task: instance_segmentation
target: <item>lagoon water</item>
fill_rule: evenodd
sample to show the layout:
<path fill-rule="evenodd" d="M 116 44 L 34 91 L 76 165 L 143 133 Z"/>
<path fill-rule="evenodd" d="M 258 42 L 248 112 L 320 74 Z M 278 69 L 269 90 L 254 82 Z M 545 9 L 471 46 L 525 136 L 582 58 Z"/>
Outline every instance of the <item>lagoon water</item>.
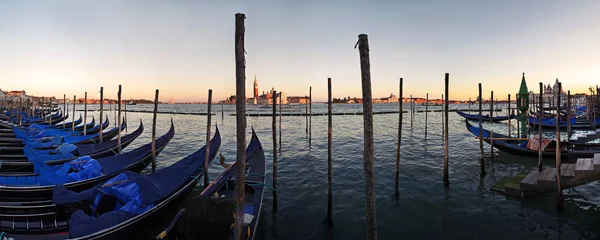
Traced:
<path fill-rule="evenodd" d="M 375 176 L 377 200 L 377 219 L 379 239 L 595 239 L 600 237 L 600 184 L 596 182 L 565 190 L 565 212 L 558 215 L 555 208 L 556 194 L 552 193 L 521 201 L 492 191 L 490 187 L 502 177 L 527 172 L 537 166 L 537 159 L 526 158 L 495 151 L 495 159 L 490 158 L 490 146 L 484 143 L 485 161 L 488 174 L 480 178 L 479 143 L 466 129 L 464 119 L 455 113 L 449 112 L 449 161 L 450 187 L 446 190 L 443 185 L 443 143 L 441 127 L 442 112 L 429 112 L 428 117 L 428 136 L 424 135 L 425 113 L 415 113 L 412 130 L 410 113 L 404 113 L 402 152 L 400 163 L 400 194 L 397 200 L 394 194 L 394 173 L 398 118 L 397 114 L 374 115 Z M 333 116 L 333 227 L 330 231 L 324 223 L 327 205 L 327 116 L 312 117 L 312 148 L 308 147 L 308 139 L 305 129 L 305 117 L 282 117 L 282 144 L 278 159 L 278 209 L 274 212 L 272 192 L 266 192 L 260 219 L 257 239 L 366 239 L 363 162 L 363 116 Z M 157 137 L 166 132 L 171 118 L 175 124 L 176 136 L 158 157 L 158 168 L 166 167 L 205 145 L 206 116 L 178 114 L 158 114 Z M 235 105 L 224 105 L 222 118 L 220 105 L 214 105 L 212 123 L 218 125 L 223 139 L 220 151 L 229 163 L 235 161 L 235 115 Z M 248 117 L 248 140 L 251 126 L 255 129 L 265 149 L 268 176 L 271 176 L 272 144 L 271 117 Z M 129 129 L 134 130 L 142 119 L 146 128 L 143 134 L 125 150 L 130 150 L 149 142 L 151 138 L 152 114 L 128 112 Z M 178 112 L 206 112 L 206 105 L 159 105 L 159 111 Z M 340 104 L 333 107 L 333 112 L 362 112 L 362 104 Z M 398 104 L 375 104 L 374 111 L 398 111 Z M 501 134 L 507 131 L 507 123 L 483 124 Z M 212 179 L 224 169 L 215 161 L 208 171 Z M 248 106 L 248 112 L 271 113 L 273 109 Z M 313 113 L 326 113 L 327 104 L 313 104 Z M 127 106 L 129 110 L 152 110 L 152 105 Z M 306 110 L 302 105 L 284 111 L 302 113 Z M 107 113 L 113 126 L 114 117 L 113 112 Z M 555 162 L 548 160 L 543 165 L 553 166 Z M 99 105 L 90 105 L 88 109 L 98 109 Z M 98 112 L 89 112 L 98 118 Z M 76 109 L 84 109 L 80 104 Z M 420 111 L 424 106 L 416 106 Z M 435 110 L 441 107 L 428 107 Z"/>

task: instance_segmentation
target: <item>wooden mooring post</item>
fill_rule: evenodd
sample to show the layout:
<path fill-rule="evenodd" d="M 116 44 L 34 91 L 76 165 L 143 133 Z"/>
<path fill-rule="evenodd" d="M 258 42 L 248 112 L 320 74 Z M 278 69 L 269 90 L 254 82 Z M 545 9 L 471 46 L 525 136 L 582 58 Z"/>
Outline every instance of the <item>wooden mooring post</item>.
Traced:
<path fill-rule="evenodd" d="M 538 124 L 538 142 L 539 140 L 538 149 L 538 171 L 541 172 L 542 170 L 543 155 L 543 151 L 542 140 L 543 140 L 542 131 L 541 119 L 543 118 L 543 111 L 544 113 L 543 104 L 543 84 L 541 81 L 539 84 L 540 91 L 539 98 Z"/>
<path fill-rule="evenodd" d="M 398 132 L 398 136 L 396 152 L 395 174 L 395 194 L 397 198 L 399 195 L 399 166 L 401 154 L 401 147 L 402 133 L 403 111 L 403 101 L 402 103 L 403 95 L 403 78 L 400 78 L 399 85 L 399 113 Z"/>
<path fill-rule="evenodd" d="M 84 99 L 84 126 L 83 135 L 86 135 L 87 131 L 87 92 L 85 92 Z M 99 123 L 102 124 L 102 122 Z"/>
<path fill-rule="evenodd" d="M 494 124 L 493 118 L 494 108 L 494 93 L 495 92 L 491 91 L 490 104 L 490 120 L 491 118 L 490 125 L 491 125 L 490 130 L 490 139 L 491 137 L 490 143 L 490 147 L 491 159 L 494 159 L 494 155 L 493 138 L 493 129 L 491 128 Z"/>
<path fill-rule="evenodd" d="M 556 178 L 558 198 L 557 209 L 561 212 L 564 208 L 564 206 L 561 181 L 561 156 L 560 125 L 560 112 L 559 110 L 561 105 L 560 102 L 562 86 L 561 87 L 561 82 L 558 82 L 558 88 L 556 100 L 557 111 L 556 118 L 556 141 L 557 145 L 556 150 Z"/>
<path fill-rule="evenodd" d="M 127 102 L 125 105 L 124 103 L 124 115 L 125 129 L 126 134 L 128 130 L 127 112 L 127 104 L 128 106 Z"/>
<path fill-rule="evenodd" d="M 273 91 L 273 101 L 272 108 L 273 106 L 272 112 L 273 110 L 272 119 L 272 130 L 273 150 L 273 187 L 276 188 L 276 179 L 275 181 L 277 174 L 277 144 L 277 114 L 276 116 L 277 110 L 277 91 Z"/>
<path fill-rule="evenodd" d="M 156 89 L 155 93 L 154 104 L 153 116 L 152 133 L 152 146 L 151 150 L 152 156 L 152 171 L 155 172 L 156 170 L 156 127 L 157 113 L 158 103 L 159 93 L 159 89 Z"/>
<path fill-rule="evenodd" d="M 280 91 L 279 102 L 279 132 L 278 130 L 279 138 L 279 150 L 281 150 L 282 146 L 282 140 L 281 142 L 282 134 L 281 128 L 282 126 L 282 110 L 283 100 L 283 96 Z"/>
<path fill-rule="evenodd" d="M 100 90 L 100 114 L 99 118 L 100 122 L 99 137 L 100 142 L 104 141 L 103 140 L 103 125 L 102 127 L 103 119 L 103 104 L 104 100 L 103 95 L 103 87 L 101 87 Z M 118 151 L 119 153 L 121 152 L 119 151 Z"/>
<path fill-rule="evenodd" d="M 484 153 L 483 146 L 482 133 L 483 135 L 482 126 L 482 106 L 483 102 L 482 97 L 482 85 L 480 82 L 478 85 L 478 91 L 479 111 L 478 121 L 479 127 L 479 136 L 480 155 L 481 175 L 485 174 L 485 168 Z"/>
<path fill-rule="evenodd" d="M 117 127 L 117 107 L 115 107 L 115 111 L 113 111 L 114 121 L 114 126 Z M 111 105 L 112 107 L 112 102 Z"/>
<path fill-rule="evenodd" d="M 53 110 L 52 98 L 48 98 L 49 110 L 49 120 L 48 122 L 51 126 L 53 122 L 53 117 L 52 108 Z M 20 113 L 20 108 L 19 110 L 19 115 Z M 21 98 L 18 99 L 21 100 Z"/>
<path fill-rule="evenodd" d="M 75 116 L 76 104 L 77 100 L 76 99 L 76 95 L 74 95 L 73 100 L 73 121 L 75 121 Z M 72 124 L 72 131 L 76 130 L 75 129 L 75 124 Z M 83 123 L 86 124 L 85 120 Z"/>
<path fill-rule="evenodd" d="M 490 104 L 490 119 L 493 119 L 494 107 L 494 96 L 493 91 L 491 91 Z M 493 125 L 493 121 L 490 121 L 491 125 Z"/>
<path fill-rule="evenodd" d="M 328 78 L 328 199 L 327 222 L 329 227 L 333 226 L 332 213 L 332 89 L 331 78 Z"/>
<path fill-rule="evenodd" d="M 209 169 L 208 159 L 209 159 L 211 149 L 210 148 L 211 123 L 211 119 L 212 93 L 212 89 L 208 90 L 207 112 L 207 125 L 206 136 L 206 140 L 204 168 L 204 188 L 208 187 L 209 183 L 208 169 Z"/>
<path fill-rule="evenodd" d="M 309 132 L 308 130 L 309 138 L 309 148 L 311 148 L 312 134 L 312 86 L 310 86 L 309 89 Z"/>
<path fill-rule="evenodd" d="M 366 209 L 367 231 L 367 240 L 377 240 L 376 203 L 375 184 L 374 172 L 373 135 L 373 120 L 372 99 L 371 82 L 370 65 L 369 52 L 368 37 L 365 33 L 358 36 L 359 39 L 357 44 L 359 49 L 363 100 L 364 138 L 364 154 L 363 159 L 365 183 L 365 197 Z"/>
<path fill-rule="evenodd" d="M 445 101 L 444 105 L 445 107 L 444 116 L 445 120 L 444 127 L 444 185 L 447 186 L 449 185 L 449 172 L 448 167 L 449 163 L 449 142 L 448 131 L 449 123 L 448 119 L 449 115 L 448 113 L 449 95 L 449 73 L 445 73 Z"/>
<path fill-rule="evenodd" d="M 307 136 L 308 134 L 308 98 L 305 94 L 305 119 L 306 131 L 305 129 Z"/>
<path fill-rule="evenodd" d="M 410 96 L 410 111 L 411 123 L 410 127 L 411 125 L 411 132 L 413 129 L 413 120 L 414 116 L 413 105 L 413 98 L 411 94 Z"/>
<path fill-rule="evenodd" d="M 511 112 L 511 94 L 508 94 L 508 101 L 507 108 L 508 114 L 507 112 L 508 120 L 508 136 L 511 137 L 512 133 L 512 131 L 511 126 L 512 128 L 511 121 L 511 117 L 512 119 Z"/>
<path fill-rule="evenodd" d="M 118 86 L 117 107 L 117 115 L 118 113 L 117 120 L 117 137 L 118 149 L 118 153 L 121 153 L 122 151 L 121 140 L 121 122 L 122 124 L 121 115 L 121 104 L 122 90 L 122 86 L 120 85 Z"/>
<path fill-rule="evenodd" d="M 442 103 L 441 108 L 441 124 L 442 133 L 441 135 L 443 140 L 444 134 L 444 125 L 445 127 L 444 122 L 445 122 L 444 119 L 444 94 L 442 94 L 440 99 Z"/>
<path fill-rule="evenodd" d="M 570 90 L 568 90 L 567 97 L 567 137 L 569 142 L 571 139 L 572 134 L 571 117 L 572 117 L 571 110 L 571 97 Z"/>
<path fill-rule="evenodd" d="M 236 169 L 236 180 L 235 193 L 236 205 L 238 206 L 235 211 L 234 236 L 234 240 L 240 240 L 244 239 L 243 227 L 244 221 L 244 209 L 243 207 L 245 203 L 245 167 L 240 167 L 245 165 L 246 156 L 245 152 L 246 144 L 246 120 L 245 91 L 245 68 L 244 43 L 245 27 L 244 23 L 245 15 L 241 13 L 237 13 L 235 16 L 235 50 L 236 72 L 236 122 L 237 144 L 237 148 L 236 163 L 238 167 Z"/>
<path fill-rule="evenodd" d="M 63 111 L 65 115 L 68 114 L 66 99 L 66 94 L 64 94 L 63 99 Z M 62 122 L 63 128 L 64 130 L 66 127 L 66 120 L 65 118 Z"/>
<path fill-rule="evenodd" d="M 468 102 L 469 112 L 471 112 L 471 98 L 469 98 Z"/>
<path fill-rule="evenodd" d="M 425 138 L 427 138 L 427 133 L 428 117 L 428 95 L 430 94 L 426 93 L 425 115 L 425 131 L 424 129 Z"/>

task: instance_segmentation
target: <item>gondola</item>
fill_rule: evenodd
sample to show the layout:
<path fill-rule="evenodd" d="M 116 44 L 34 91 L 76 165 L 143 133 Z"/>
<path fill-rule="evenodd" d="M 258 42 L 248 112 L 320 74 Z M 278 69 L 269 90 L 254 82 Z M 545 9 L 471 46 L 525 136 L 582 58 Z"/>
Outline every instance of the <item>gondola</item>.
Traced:
<path fill-rule="evenodd" d="M 235 199 L 235 177 L 237 164 L 233 162 L 221 175 L 214 179 L 210 185 L 201 192 L 199 196 L 185 200 L 181 207 L 183 209 L 195 209 L 199 207 L 203 209 L 210 209 L 209 214 L 224 216 L 216 219 L 221 220 L 230 220 L 232 221 L 211 222 L 205 226 L 191 226 L 186 223 L 199 223 L 198 218 L 204 217 L 194 210 L 188 211 L 184 211 L 181 216 L 177 216 L 172 222 L 177 224 L 176 229 L 167 230 L 160 234 L 156 239 L 177 239 L 181 238 L 194 239 L 200 239 L 204 236 L 209 235 L 214 239 L 220 238 L 224 239 L 228 239 L 232 233 L 230 227 L 234 220 L 230 215 Z M 245 219 L 252 219 L 244 223 L 243 227 L 244 239 L 255 239 L 256 227 L 259 220 L 264 196 L 265 178 L 266 169 L 264 152 L 261 144 L 257 136 L 253 131 L 251 140 L 246 150 L 245 202 L 244 207 Z M 209 207 L 197 206 L 199 204 L 209 204 L 213 201 L 223 201 L 231 201 L 233 205 L 221 205 L 222 207 L 213 206 Z M 195 229 L 188 229 L 192 227 Z"/>
<path fill-rule="evenodd" d="M 95 126 L 95 119 L 92 115 L 92 121 L 84 126 L 85 125 L 75 126 L 74 130 L 77 131 L 82 131 L 85 129 L 83 128 L 88 129 L 89 129 Z"/>
<path fill-rule="evenodd" d="M 56 116 L 52 115 L 52 118 L 48 118 L 45 120 L 49 122 L 45 122 L 42 120 L 38 120 L 34 121 L 24 122 L 21 120 L 20 124 L 18 120 L 17 120 L 13 123 L 18 124 L 19 124 L 22 126 L 27 127 L 34 124 L 42 124 L 53 125 L 63 121 L 69 117 L 68 114 L 63 116 L 62 113 L 58 113 Z"/>
<path fill-rule="evenodd" d="M 508 118 L 514 119 L 515 117 L 514 115 L 506 116 L 495 116 L 491 118 L 490 118 L 489 114 L 485 114 L 487 115 L 483 115 L 481 120 L 487 122 L 495 122 L 502 121 L 510 119 Z M 457 111 L 457 115 L 458 114 L 468 120 L 477 121 L 479 121 L 479 114 L 468 114 L 464 112 L 460 111 Z"/>
<path fill-rule="evenodd" d="M 0 180 L 3 175 L 9 174 L 33 172 L 34 168 L 34 162 L 44 163 L 50 165 L 54 165 L 63 164 L 80 156 L 89 156 L 94 159 L 107 157 L 115 155 L 118 151 L 118 138 L 101 143 L 95 144 L 75 144 L 76 149 L 65 153 L 57 152 L 52 152 L 57 149 L 49 150 L 27 150 L 27 154 L 19 155 L 9 154 L 0 156 L 2 163 L 0 167 Z M 121 149 L 125 148 L 138 137 L 140 136 L 144 129 L 141 119 L 140 124 L 136 130 L 126 135 L 121 138 Z"/>
<path fill-rule="evenodd" d="M 40 150 L 44 150 L 53 149 L 59 147 L 62 143 L 81 144 L 95 144 L 100 142 L 100 134 L 98 133 L 88 135 L 76 135 L 51 137 L 47 137 L 31 139 L 18 139 L 0 138 L 0 141 L 5 141 L 0 144 L 9 143 L 18 144 L 20 143 L 26 146 L 3 146 L 0 149 L 0 153 L 22 154 L 25 148 L 28 147 Z M 109 130 L 102 132 L 102 141 L 108 141 L 117 136 L 118 132 L 118 128 L 113 128 Z M 125 120 L 120 127 L 121 131 L 125 129 L 126 125 Z"/>
<path fill-rule="evenodd" d="M 86 134 L 94 134 L 99 132 L 100 130 L 100 125 L 97 125 L 91 128 L 87 129 L 86 130 Z M 107 128 L 109 125 L 110 124 L 108 116 L 107 116 L 104 122 L 103 124 L 102 122 L 102 129 L 107 129 Z M 83 132 L 80 132 L 75 135 L 83 135 Z"/>
<path fill-rule="evenodd" d="M 134 150 L 117 155 L 104 158 L 96 159 L 104 174 L 102 175 L 78 181 L 74 181 L 73 177 L 65 175 L 65 171 L 70 171 L 69 167 L 85 160 L 77 159 L 56 167 L 51 167 L 41 164 L 35 164 L 36 173 L 22 174 L 16 174 L 10 177 L 4 175 L 0 179 L 0 205 L 9 203 L 12 205 L 21 205 L 33 202 L 43 202 L 51 199 L 53 190 L 55 185 L 64 182 L 64 186 L 70 190 L 78 192 L 88 189 L 97 184 L 111 178 L 124 171 L 132 171 L 139 172 L 144 169 L 152 162 L 152 142 L 145 145 Z M 171 122 L 171 128 L 167 133 L 156 140 L 156 152 L 159 153 L 170 141 L 174 135 L 174 127 Z"/>
<path fill-rule="evenodd" d="M 32 138 L 38 138 L 41 136 L 38 136 L 43 130 L 27 127 L 18 127 L 14 126 L 12 131 L 16 137 L 0 137 L 0 143 L 9 142 L 23 142 L 23 140 L 28 140 Z M 52 133 L 56 133 L 56 135 L 64 136 L 68 136 L 73 134 L 77 134 L 83 130 L 84 130 L 84 125 L 75 127 L 75 131 L 71 131 L 71 129 L 62 130 L 54 129 L 47 129 L 48 134 L 44 135 L 47 137 L 51 135 Z M 85 129 L 90 129 L 94 128 L 95 124 L 95 120 L 93 117 L 91 122 L 85 125 Z"/>
<path fill-rule="evenodd" d="M 49 120 L 51 116 L 54 120 L 55 119 L 59 118 L 62 114 L 58 112 L 54 113 L 41 113 L 45 115 L 40 117 L 40 113 L 36 114 L 38 115 L 37 117 L 31 116 L 29 116 L 25 113 L 21 114 L 20 117 L 21 124 L 25 124 L 28 125 L 36 123 L 42 123 Z M 19 117 L 19 113 L 17 113 L 13 115 L 10 111 L 6 113 L 8 117 L 9 115 L 9 121 L 11 121 L 14 123 L 19 123 L 17 118 Z"/>
<path fill-rule="evenodd" d="M 592 123 L 581 123 L 577 122 L 576 118 L 572 118 L 571 121 L 571 129 L 591 129 L 594 124 Z M 554 118 L 543 118 L 541 122 L 542 128 L 545 129 L 556 129 L 556 119 Z M 539 121 L 537 117 L 529 116 L 529 120 L 528 124 L 533 127 L 537 129 Z M 559 123 L 559 128 L 560 126 L 561 130 L 565 130 L 568 128 L 568 124 L 565 120 L 561 120 Z M 596 122 L 595 126 L 600 126 L 600 119 Z"/>
<path fill-rule="evenodd" d="M 511 137 L 493 132 L 493 139 L 494 147 L 504 152 L 520 156 L 531 157 L 538 158 L 538 149 L 530 149 L 526 146 L 529 140 L 506 140 L 511 138 Z M 580 144 L 574 145 L 567 142 L 561 142 L 560 146 L 561 148 L 561 158 L 565 160 L 575 160 L 578 158 L 593 158 L 595 153 L 600 153 L 600 147 L 596 144 Z M 543 157 L 552 158 L 556 158 L 556 151 L 555 153 L 556 142 L 552 141 L 543 149 L 542 153 Z M 467 130 L 475 136 L 479 136 L 479 128 L 470 124 L 468 121 L 465 121 Z M 483 140 L 489 144 L 490 142 L 490 131 L 481 128 Z M 497 139 L 503 139 L 501 140 L 495 140 Z"/>
<path fill-rule="evenodd" d="M 67 129 L 71 129 L 73 125 L 77 126 L 78 125 L 82 122 L 82 117 L 80 113 L 79 119 L 71 122 L 67 122 L 64 124 L 64 128 Z M 48 128 L 58 129 L 62 129 L 63 128 L 63 124 L 61 123 L 57 124 L 51 126 L 48 126 Z"/>
<path fill-rule="evenodd" d="M 46 206 L 17 208 L 18 214 L 12 214 L 11 219 L 0 217 L 0 230 L 5 232 L 4 237 L 11 237 L 15 239 L 65 239 L 69 238 L 86 239 L 127 239 L 140 236 L 140 231 L 152 231 L 154 223 L 164 220 L 164 216 L 174 210 L 192 191 L 204 174 L 205 146 L 197 151 L 168 167 L 147 175 L 142 175 L 134 172 L 126 171 L 114 177 L 103 184 L 79 193 L 71 191 L 58 184 L 55 188 L 52 203 Z M 218 128 L 211 142 L 209 164 L 218 152 L 221 142 Z M 19 229 L 11 227 L 19 225 Z M 19 224 L 7 226 L 16 222 Z"/>

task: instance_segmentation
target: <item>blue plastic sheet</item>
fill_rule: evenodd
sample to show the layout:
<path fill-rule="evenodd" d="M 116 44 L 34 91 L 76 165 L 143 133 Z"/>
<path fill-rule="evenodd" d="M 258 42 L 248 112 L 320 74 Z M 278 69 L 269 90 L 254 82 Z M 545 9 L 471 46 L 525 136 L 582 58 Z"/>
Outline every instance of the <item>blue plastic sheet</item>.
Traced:
<path fill-rule="evenodd" d="M 94 159 L 88 156 L 83 156 L 64 164 L 69 165 L 73 169 L 77 171 L 67 174 L 71 179 L 75 181 L 79 181 L 88 179 L 100 176 L 104 174 L 102 166 Z"/>

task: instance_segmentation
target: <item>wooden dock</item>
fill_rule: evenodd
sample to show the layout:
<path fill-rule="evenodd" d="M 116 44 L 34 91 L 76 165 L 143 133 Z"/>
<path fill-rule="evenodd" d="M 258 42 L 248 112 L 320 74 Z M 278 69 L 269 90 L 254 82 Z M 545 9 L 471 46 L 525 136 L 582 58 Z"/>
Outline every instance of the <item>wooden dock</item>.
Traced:
<path fill-rule="evenodd" d="M 506 185 L 502 188 L 492 188 L 492 190 L 498 191 L 508 195 L 524 197 L 530 197 L 549 192 L 556 191 L 557 187 L 556 180 L 556 168 L 552 167 L 549 167 L 540 172 L 536 169 L 528 173 L 520 182 L 519 186 L 514 186 Z M 566 163 L 561 165 L 561 181 L 563 190 L 596 181 L 600 180 L 600 153 L 596 153 L 593 158 L 580 158 L 574 163 Z"/>
<path fill-rule="evenodd" d="M 598 139 L 600 139 L 600 129 L 596 129 L 598 130 L 587 132 L 586 134 L 582 134 L 574 135 L 568 140 L 572 143 L 584 143 Z"/>

